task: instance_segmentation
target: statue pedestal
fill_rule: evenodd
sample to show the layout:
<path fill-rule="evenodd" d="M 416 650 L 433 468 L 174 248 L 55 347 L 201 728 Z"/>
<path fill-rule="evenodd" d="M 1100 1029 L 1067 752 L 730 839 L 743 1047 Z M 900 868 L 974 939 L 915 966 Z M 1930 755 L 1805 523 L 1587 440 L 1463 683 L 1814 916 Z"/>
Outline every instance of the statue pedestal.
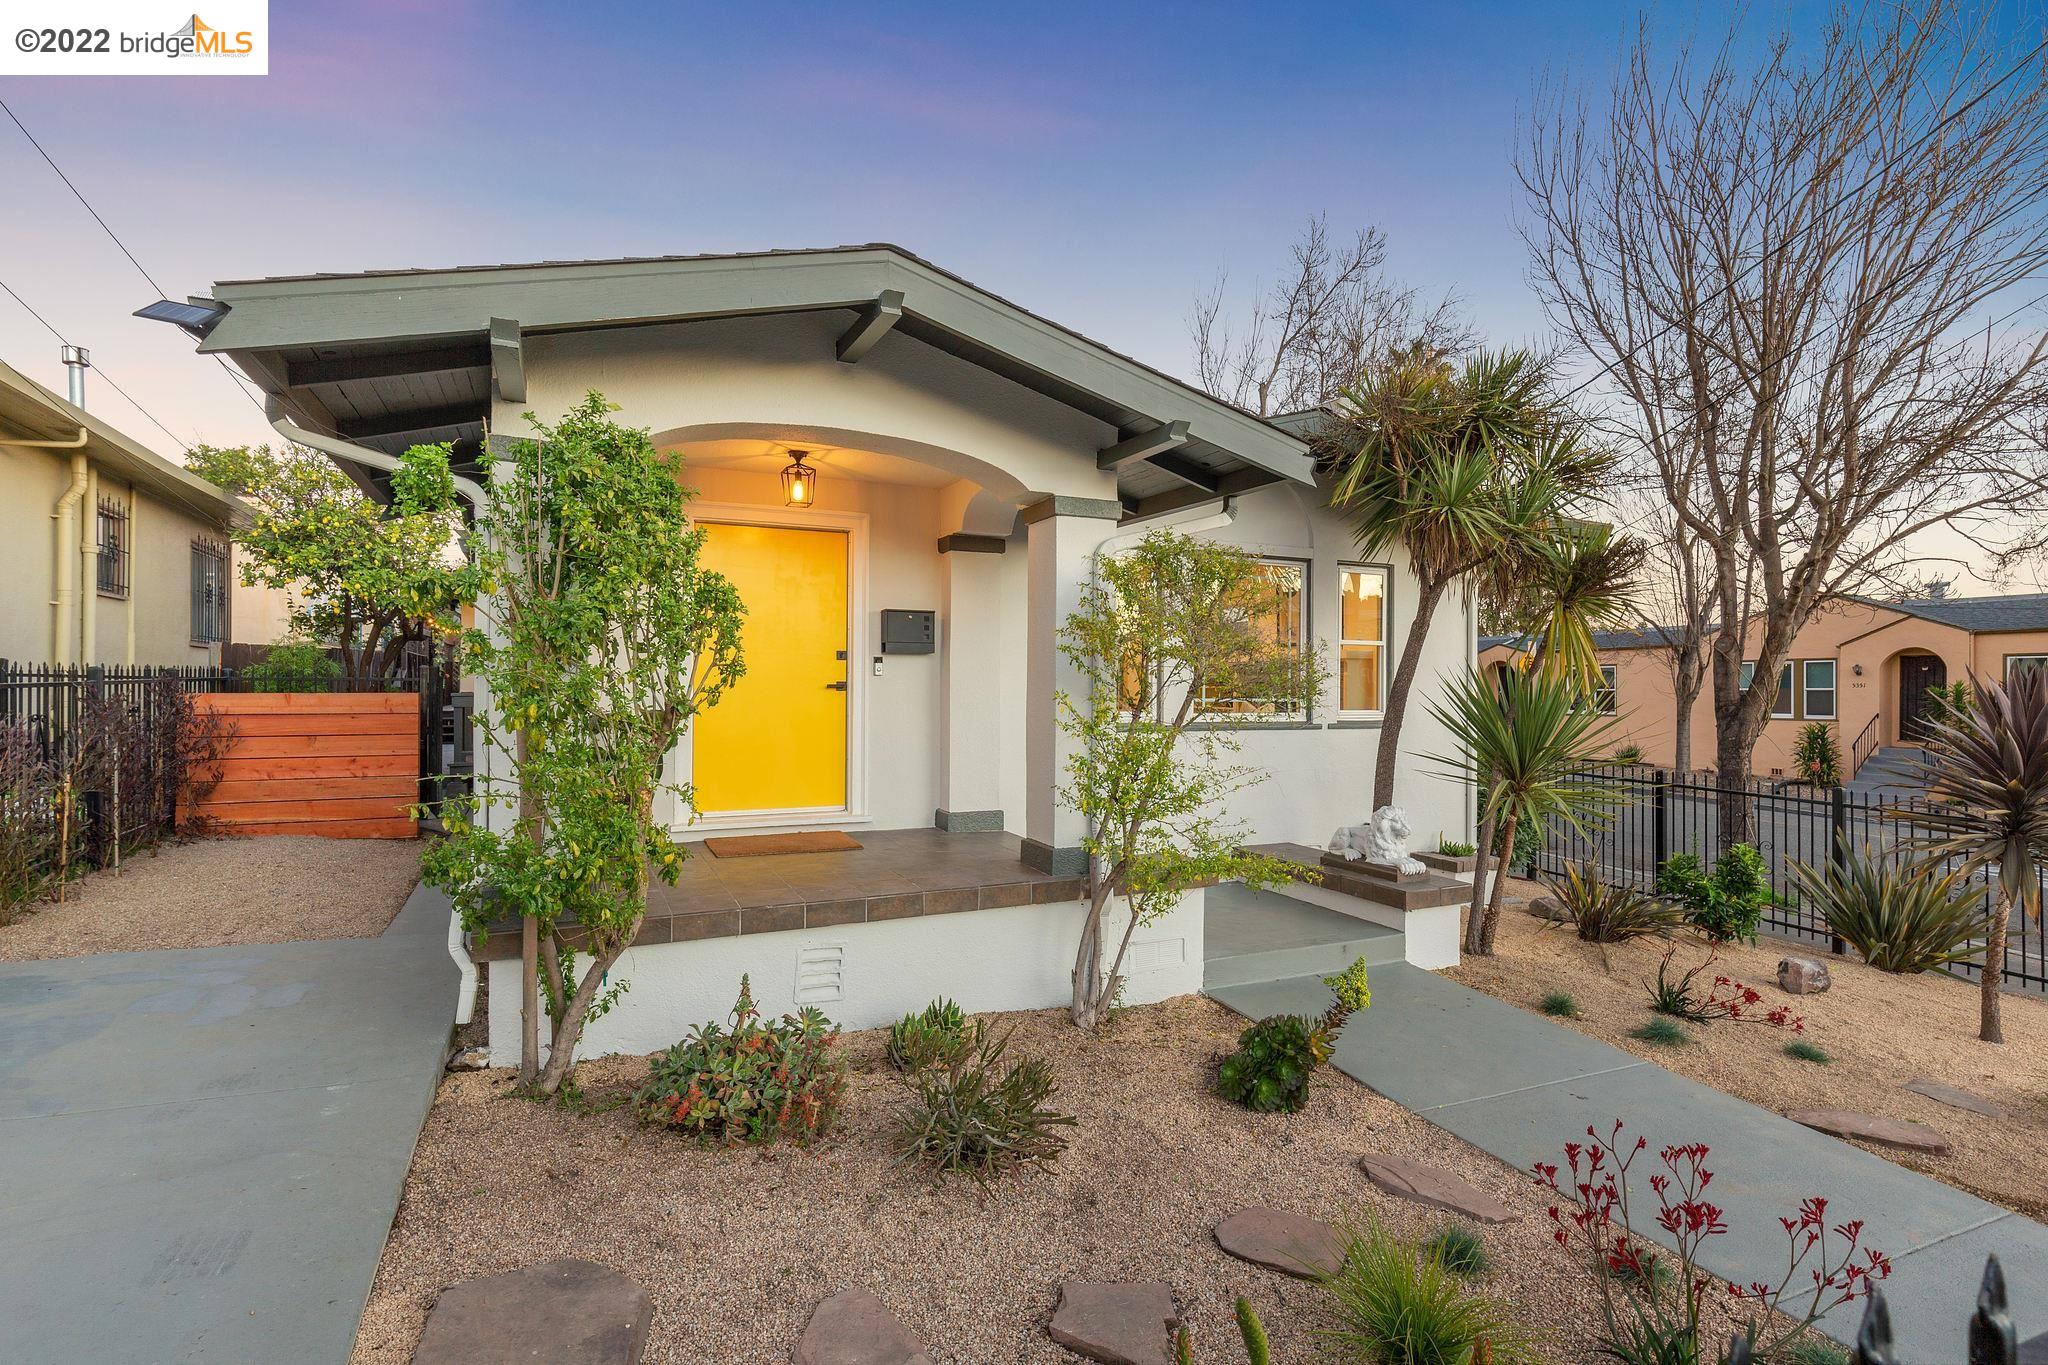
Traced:
<path fill-rule="evenodd" d="M 1401 883 L 1417 881 L 1429 875 L 1427 868 L 1414 872 L 1404 872 L 1396 865 L 1372 861 L 1364 858 L 1346 859 L 1340 853 L 1324 852 L 1320 860 L 1323 866 L 1392 883 Z"/>

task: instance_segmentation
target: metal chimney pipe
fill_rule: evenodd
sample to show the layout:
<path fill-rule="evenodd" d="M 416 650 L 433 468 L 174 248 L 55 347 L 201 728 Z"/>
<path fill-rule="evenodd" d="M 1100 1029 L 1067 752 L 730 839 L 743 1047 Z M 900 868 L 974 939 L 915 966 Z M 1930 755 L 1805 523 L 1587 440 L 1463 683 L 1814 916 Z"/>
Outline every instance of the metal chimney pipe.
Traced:
<path fill-rule="evenodd" d="M 85 405 L 85 372 L 90 367 L 89 352 L 85 347 L 66 344 L 61 347 L 61 358 L 68 371 L 68 399 L 73 406 L 83 409 Z"/>

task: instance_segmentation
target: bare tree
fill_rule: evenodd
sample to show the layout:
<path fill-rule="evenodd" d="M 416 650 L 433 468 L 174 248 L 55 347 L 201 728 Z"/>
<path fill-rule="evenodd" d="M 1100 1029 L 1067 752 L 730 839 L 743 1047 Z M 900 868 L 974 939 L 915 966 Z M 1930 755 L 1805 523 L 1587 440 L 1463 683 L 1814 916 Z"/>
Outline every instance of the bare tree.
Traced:
<path fill-rule="evenodd" d="M 1638 628 L 1658 640 L 1671 680 L 1675 740 L 1672 767 L 1682 773 L 1693 770 L 1692 717 L 1709 672 L 1711 640 L 1716 625 L 1713 565 L 1699 538 L 1677 508 L 1693 490 L 1688 482 L 1673 496 L 1660 486 L 1635 490 L 1621 504 L 1631 513 L 1623 518 L 1648 547 L 1646 563 L 1630 603 Z"/>
<path fill-rule="evenodd" d="M 1476 342 L 1451 296 L 1425 306 L 1415 290 L 1391 283 L 1383 273 L 1386 237 L 1376 228 L 1361 229 L 1349 242 L 1332 243 L 1325 215 L 1312 217 L 1291 249 L 1288 273 L 1254 300 L 1247 314 L 1234 325 L 1225 313 L 1226 276 L 1194 301 L 1188 319 L 1198 382 L 1208 392 L 1262 416 L 1307 409 L 1323 402 L 1382 358 L 1420 343 L 1429 354 L 1456 355 Z"/>
<path fill-rule="evenodd" d="M 1648 28 L 1640 31 L 1597 122 L 1582 91 L 1546 99 L 1517 165 L 1532 210 L 1523 225 L 1537 284 L 1556 323 L 1594 358 L 1647 438 L 1642 443 L 1673 509 L 1709 565 L 1718 630 L 1710 647 L 1718 770 L 1743 780 L 1793 638 L 1819 608 L 1898 562 L 1917 533 L 1945 523 L 1995 550 L 2003 532 L 2046 503 L 2042 452 L 2014 438 L 2044 403 L 2048 337 L 2006 330 L 2016 293 L 2048 266 L 2041 184 L 2048 147 L 2048 47 L 2022 52 L 1946 0 L 1838 10 L 1805 56 L 1782 34 L 1753 67 L 1739 65 L 1735 32 L 1702 61 L 1687 47 L 1669 64 L 1654 59 Z M 1749 803 L 1728 797 L 1721 818 L 1725 841 L 1749 837 Z M 1696 486 L 1680 453 L 1694 442 L 1701 453 Z M 1759 686 L 1741 687 L 1746 653 Z"/>

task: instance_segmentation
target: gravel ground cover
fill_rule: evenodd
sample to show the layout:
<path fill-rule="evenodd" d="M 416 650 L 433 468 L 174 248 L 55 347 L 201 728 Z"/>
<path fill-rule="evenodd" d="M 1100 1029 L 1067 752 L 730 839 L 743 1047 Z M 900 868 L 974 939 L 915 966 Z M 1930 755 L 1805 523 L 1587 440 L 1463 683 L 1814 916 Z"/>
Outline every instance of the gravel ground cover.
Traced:
<path fill-rule="evenodd" d="M 63 902 L 47 901 L 27 909 L 0 930 L 0 961 L 23 961 L 105 953 L 376 936 L 387 927 L 419 879 L 419 844 L 410 840 L 347 840 L 280 836 L 190 840 L 129 857 L 118 870 L 101 870 L 71 884 Z"/>
<path fill-rule="evenodd" d="M 922 1338 L 935 1360 L 958 1365 L 1075 1360 L 1045 1335 L 1059 1281 L 1068 1278 L 1165 1280 L 1204 1344 L 1200 1359 L 1238 1359 L 1230 1305 L 1243 1292 L 1264 1316 L 1279 1360 L 1323 1359 L 1317 1332 L 1328 1324 L 1318 1288 L 1229 1258 L 1214 1246 L 1213 1224 L 1252 1203 L 1333 1220 L 1368 1211 L 1401 1232 L 1434 1231 L 1448 1216 L 1380 1194 L 1353 1164 L 1364 1151 L 1410 1155 L 1456 1173 L 1525 1214 L 1520 1222 L 1482 1230 L 1497 1267 L 1481 1287 L 1510 1301 L 1550 1361 L 1595 1360 L 1587 1328 L 1597 1310 L 1593 1286 L 1550 1237 L 1543 1199 L 1529 1179 L 1331 1069 L 1318 1076 L 1307 1110 L 1297 1115 L 1252 1115 L 1209 1094 L 1212 1068 L 1244 1021 L 1199 996 L 1126 1010 L 1108 1034 L 1088 1038 L 1055 1011 L 1002 1016 L 1017 1029 L 1012 1053 L 1049 1057 L 1061 1078 L 1054 1104 L 1079 1118 L 1068 1152 L 1050 1172 L 1009 1176 L 984 1195 L 969 1181 L 932 1179 L 893 1160 L 889 1140 L 903 1087 L 886 1065 L 880 1031 L 846 1037 L 853 1075 L 840 1131 L 810 1149 L 710 1150 L 641 1124 L 625 1108 L 577 1115 L 511 1097 L 505 1070 L 448 1075 L 426 1124 L 355 1347 L 355 1365 L 404 1365 L 442 1286 L 568 1254 L 621 1269 L 651 1290 L 657 1305 L 649 1360 L 693 1365 L 786 1361 L 817 1301 L 845 1287 L 868 1287 Z M 624 1098 L 645 1076 L 644 1058 L 603 1058 L 578 1068 L 587 1099 L 598 1107 Z"/>
<path fill-rule="evenodd" d="M 1630 1036 L 1651 1017 L 1643 982 L 1654 978 L 1664 945 L 1651 940 L 1602 947 L 1578 940 L 1569 926 L 1547 927 L 1523 908 L 1544 887 L 1511 879 L 1493 959 L 1468 958 L 1447 976 L 1532 1012 L 1554 990 L 1572 995 L 1582 1017 L 1556 1021 L 1767 1109 L 1841 1108 L 1926 1123 L 1945 1135 L 1954 1150 L 1947 1156 L 1927 1156 L 1865 1144 L 1874 1153 L 2031 1217 L 2048 1217 L 2048 1000 L 2008 993 L 2003 1002 L 2004 1045 L 1978 1041 L 1978 986 L 1937 972 L 1906 976 L 1877 971 L 1854 959 L 1762 938 L 1757 947 L 1726 945 L 1700 985 L 1722 972 L 1757 989 L 1769 1004 L 1787 1003 L 1806 1020 L 1801 1035 L 1747 1021 L 1683 1025 L 1692 1042 L 1678 1047 L 1656 1046 Z M 1818 957 L 1829 966 L 1833 986 L 1824 993 L 1793 997 L 1777 988 L 1777 964 L 1788 955 Z M 1994 1102 L 2011 1115 L 2001 1119 L 1964 1111 L 1903 1088 L 1916 1078 L 1943 1082 Z M 1820 1047 L 1832 1059 L 1826 1066 L 1790 1058 L 1782 1050 L 1795 1036 Z M 1705 955 L 1704 942 L 1687 937 L 1673 962 L 1676 969 Z"/>

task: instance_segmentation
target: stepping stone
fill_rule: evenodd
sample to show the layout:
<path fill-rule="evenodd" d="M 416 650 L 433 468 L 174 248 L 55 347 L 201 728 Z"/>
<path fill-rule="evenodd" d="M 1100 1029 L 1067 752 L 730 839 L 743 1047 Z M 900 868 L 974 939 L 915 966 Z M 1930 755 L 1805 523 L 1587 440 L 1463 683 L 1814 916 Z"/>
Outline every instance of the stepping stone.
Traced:
<path fill-rule="evenodd" d="M 1171 1324 L 1179 1318 L 1168 1286 L 1157 1282 L 1127 1283 L 1068 1281 L 1061 1284 L 1059 1301 L 1048 1331 L 1052 1340 L 1086 1358 L 1107 1365 L 1171 1365 Z"/>
<path fill-rule="evenodd" d="M 1520 1220 L 1521 1215 L 1458 1176 L 1407 1157 L 1369 1153 L 1359 1159 L 1358 1165 L 1373 1185 L 1394 1196 L 1417 1202 L 1486 1223 L 1506 1223 Z"/>
<path fill-rule="evenodd" d="M 865 1289 L 849 1289 L 824 1299 L 813 1312 L 795 1352 L 794 1365 L 933 1365 L 933 1361 L 907 1327 L 894 1317 L 878 1297 Z"/>
<path fill-rule="evenodd" d="M 1923 1079 L 1915 1079 L 1906 1083 L 1904 1088 L 1955 1108 L 1993 1118 L 2008 1119 L 2013 1117 L 2011 1111 L 2001 1105 L 1972 1093 L 1938 1081 Z"/>
<path fill-rule="evenodd" d="M 581 1259 L 557 1259 L 517 1271 L 460 1282 L 441 1291 L 427 1319 L 412 1365 L 504 1365 L 511 1362 L 545 1362 L 549 1365 L 639 1365 L 647 1345 L 653 1309 L 651 1295 L 627 1277 L 606 1267 Z"/>
<path fill-rule="evenodd" d="M 1949 1153 L 1951 1145 L 1933 1128 L 1916 1122 L 1837 1109 L 1801 1109 L 1786 1112 L 1786 1117 L 1797 1123 L 1837 1137 L 1861 1140 L 1879 1145 L 1936 1155 Z"/>
<path fill-rule="evenodd" d="M 1231 1256 L 1305 1279 L 1334 1274 L 1342 1268 L 1347 1249 L 1345 1240 L 1330 1223 L 1265 1207 L 1252 1207 L 1237 1212 L 1216 1225 L 1213 1233 L 1219 1246 Z"/>

